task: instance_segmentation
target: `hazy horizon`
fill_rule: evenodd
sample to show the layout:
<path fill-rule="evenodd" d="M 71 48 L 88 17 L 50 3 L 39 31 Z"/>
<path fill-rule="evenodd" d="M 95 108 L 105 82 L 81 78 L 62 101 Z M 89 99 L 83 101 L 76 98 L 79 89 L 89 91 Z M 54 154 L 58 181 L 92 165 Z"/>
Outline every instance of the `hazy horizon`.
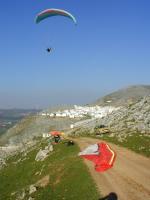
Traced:
<path fill-rule="evenodd" d="M 72 102 L 68 101 L 67 103 L 65 100 L 60 102 L 61 101 L 54 101 L 54 102 L 50 104 L 48 98 L 44 98 L 47 99 L 47 102 L 45 102 L 45 106 L 41 106 L 37 104 L 33 106 L 22 106 L 20 99 L 17 105 L 16 103 L 17 106 L 15 107 L 14 105 L 14 107 L 9 105 L 9 103 L 7 107 L 0 107 L 0 109 L 38 109 L 36 110 L 41 109 L 45 109 L 49 107 L 66 106 L 64 105 L 68 106 L 67 105 L 69 106 L 74 105 L 84 105 L 88 104 L 93 103 L 100 98 L 105 97 L 103 96 L 108 95 L 112 93 L 120 90 L 123 89 L 130 87 L 137 86 L 150 86 L 150 85 L 137 84 L 135 85 L 127 85 L 127 86 L 122 88 L 118 88 L 115 90 L 108 91 L 105 93 L 101 95 L 96 97 L 93 95 L 90 100 L 91 101 L 87 101 L 88 98 L 89 100 L 89 94 L 88 92 L 85 97 L 85 94 L 81 94 L 84 96 L 85 100 L 86 101 L 81 101 L 81 99 L 77 99 L 77 97 L 73 96 L 72 97 Z M 34 98 L 31 99 L 34 101 Z M 53 100 L 55 100 L 54 97 Z M 19 105 L 21 106 L 18 106 Z"/>
<path fill-rule="evenodd" d="M 114 1 L 77 1 L 70 0 L 46 1 L 48 0 L 38 1 L 31 0 L 23 1 L 15 0 L 10 2 L 9 0 L 2 0 L 0 3 L 1 10 L 0 15 L 1 19 L 1 34 L 0 41 L 1 45 L 0 52 L 0 108 L 44 108 L 55 105 L 72 104 L 88 104 L 105 95 L 122 88 L 132 85 L 150 85 L 150 81 L 149 77 L 150 71 L 150 29 L 149 25 L 150 17 L 150 1 L 130 0 L 122 1 L 118 0 Z M 47 8 L 57 8 L 64 9 L 72 13 L 77 18 L 77 26 L 74 25 L 71 20 L 63 17 L 54 17 L 47 19 L 39 24 L 35 24 L 35 18 L 38 13 Z M 46 51 L 47 47 L 52 47 L 53 50 L 49 55 Z"/>

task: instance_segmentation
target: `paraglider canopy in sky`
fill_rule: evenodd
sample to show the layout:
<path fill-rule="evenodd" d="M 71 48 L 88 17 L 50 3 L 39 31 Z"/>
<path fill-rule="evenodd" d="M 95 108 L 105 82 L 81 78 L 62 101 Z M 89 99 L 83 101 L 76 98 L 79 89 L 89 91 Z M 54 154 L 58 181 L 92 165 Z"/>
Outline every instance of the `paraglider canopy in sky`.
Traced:
<path fill-rule="evenodd" d="M 63 16 L 69 18 L 76 24 L 77 24 L 77 22 L 74 16 L 70 13 L 64 10 L 51 8 L 52 9 L 47 9 L 39 13 L 36 17 L 36 23 L 38 23 L 47 18 L 54 16 Z"/>
<path fill-rule="evenodd" d="M 91 145 L 88 147 L 83 151 L 79 153 L 79 157 L 80 156 L 89 160 L 93 161 L 95 164 L 95 170 L 99 172 L 101 172 L 105 171 L 109 169 L 113 166 L 115 159 L 116 155 L 114 151 L 112 150 L 108 144 L 102 142 L 97 144 Z"/>

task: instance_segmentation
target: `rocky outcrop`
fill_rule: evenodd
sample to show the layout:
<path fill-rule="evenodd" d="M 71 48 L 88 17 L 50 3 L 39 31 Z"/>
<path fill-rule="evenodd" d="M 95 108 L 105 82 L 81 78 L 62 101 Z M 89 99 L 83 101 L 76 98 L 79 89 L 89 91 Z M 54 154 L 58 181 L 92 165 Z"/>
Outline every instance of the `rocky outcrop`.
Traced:
<path fill-rule="evenodd" d="M 0 146 L 9 145 L 14 146 L 23 144 L 31 141 L 39 137 L 42 137 L 42 134 L 45 133 L 49 133 L 50 130 L 63 130 L 69 127 L 70 127 L 71 124 L 77 121 L 79 121 L 79 119 L 74 119 L 64 118 L 66 119 L 59 118 L 55 118 L 51 119 L 48 117 L 43 117 L 39 115 L 35 116 L 34 116 L 26 118 L 21 121 L 13 127 L 11 128 L 4 134 L 0 137 Z"/>
<path fill-rule="evenodd" d="M 44 150 L 40 149 L 40 150 L 37 154 L 35 158 L 36 161 L 41 161 L 45 160 L 45 158 L 50 154 L 48 153 L 53 151 L 53 147 L 50 143 L 48 146 L 46 146 Z"/>
<path fill-rule="evenodd" d="M 136 86 L 132 86 L 125 88 L 119 90 L 105 96 L 97 100 L 94 104 L 94 105 L 107 106 L 109 105 L 118 107 L 121 106 L 126 106 L 132 103 L 134 103 L 138 101 L 145 96 L 146 96 L 150 95 L 150 85 L 134 85 Z"/>
<path fill-rule="evenodd" d="M 6 166 L 6 163 L 4 159 L 0 158 L 0 169 L 4 166 Z"/>
<path fill-rule="evenodd" d="M 139 132 L 143 134 L 150 134 L 150 96 L 146 96 L 141 100 L 136 103 L 131 105 L 131 104 L 127 107 L 123 107 L 119 110 L 102 119 L 100 119 L 98 123 L 101 124 L 103 124 L 107 126 L 112 130 L 110 131 L 115 133 L 116 134 L 127 133 L 129 134 L 133 132 Z"/>

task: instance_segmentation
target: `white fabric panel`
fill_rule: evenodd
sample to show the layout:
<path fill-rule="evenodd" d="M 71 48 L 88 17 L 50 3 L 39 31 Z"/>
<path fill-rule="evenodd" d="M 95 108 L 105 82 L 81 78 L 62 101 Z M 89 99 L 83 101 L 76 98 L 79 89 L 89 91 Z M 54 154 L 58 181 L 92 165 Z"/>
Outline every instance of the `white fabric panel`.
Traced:
<path fill-rule="evenodd" d="M 82 155 L 91 155 L 89 154 L 94 155 L 98 155 L 99 153 L 98 149 L 98 145 L 96 144 L 88 146 L 85 150 L 84 150 L 78 154 L 79 156 Z"/>

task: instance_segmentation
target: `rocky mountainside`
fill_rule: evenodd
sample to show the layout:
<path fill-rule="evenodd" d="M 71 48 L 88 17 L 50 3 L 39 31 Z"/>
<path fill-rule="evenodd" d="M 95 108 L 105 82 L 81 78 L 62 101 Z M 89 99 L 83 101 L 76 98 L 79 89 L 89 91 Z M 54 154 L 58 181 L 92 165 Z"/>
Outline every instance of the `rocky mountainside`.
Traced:
<path fill-rule="evenodd" d="M 150 135 L 150 95 L 148 96 L 146 96 L 137 102 L 127 107 L 122 107 L 117 111 L 114 112 L 106 117 L 99 120 L 98 122 L 99 124 L 103 124 L 108 127 L 109 127 L 112 133 L 116 135 L 121 135 L 119 134 L 127 135 L 138 132 L 142 134 L 145 134 Z"/>
<path fill-rule="evenodd" d="M 95 126 L 100 125 L 104 125 L 109 128 L 111 133 L 110 136 L 116 136 L 122 138 L 138 133 L 150 136 L 150 86 L 134 86 L 124 89 L 106 96 L 99 101 L 97 101 L 99 105 L 112 105 L 118 107 L 119 105 L 119 109 L 113 112 L 105 117 L 99 119 L 93 118 L 86 120 L 75 119 L 63 118 L 50 118 L 46 116 L 44 117 L 38 114 L 34 116 L 30 116 L 24 119 L 19 123 L 7 131 L 4 135 L 0 137 L 0 157 L 5 158 L 15 152 L 26 150 L 29 146 L 30 147 L 34 146 L 36 142 L 36 138 L 41 137 L 43 133 L 47 133 L 52 130 L 58 130 L 63 131 L 64 129 L 67 134 L 78 131 L 79 135 L 82 131 L 82 129 L 87 130 L 91 133 L 93 132 Z M 75 129 L 70 129 L 70 124 L 76 124 Z M 1 160 L 0 163 L 4 163 L 4 160 Z"/>
<path fill-rule="evenodd" d="M 132 136 L 137 136 L 137 135 L 149 138 L 150 136 L 150 95 L 149 95 L 142 98 L 134 103 L 130 104 L 127 106 L 123 106 L 118 109 L 118 110 L 114 111 L 106 116 L 99 119 L 92 119 L 87 122 L 89 123 L 85 123 L 81 121 L 80 126 L 77 127 L 76 130 L 73 130 L 72 134 L 77 135 L 94 134 L 95 136 L 95 132 L 94 128 L 97 126 L 102 126 L 106 127 L 109 131 L 109 133 L 105 136 L 118 138 L 116 139 L 122 142 L 123 142 L 125 138 Z M 104 137 L 104 134 L 101 134 L 100 137 Z M 148 138 L 149 142 L 148 142 L 150 146 L 150 141 Z"/>
<path fill-rule="evenodd" d="M 127 88 L 121 89 L 117 91 L 103 97 L 99 99 L 95 102 L 92 104 L 96 105 L 107 106 L 105 105 L 120 106 L 124 106 L 132 104 L 138 101 L 145 96 L 150 95 L 150 85 L 137 85 L 135 86 L 131 86 Z"/>
<path fill-rule="evenodd" d="M 32 141 L 34 138 L 38 137 L 42 137 L 43 132 L 44 133 L 48 133 L 52 130 L 61 130 L 61 131 L 67 128 L 70 128 L 70 124 L 71 124 L 77 121 L 76 119 L 72 119 L 64 118 L 66 119 L 58 118 L 50 118 L 46 116 L 45 117 L 38 115 L 34 115 L 36 116 L 31 116 L 26 118 L 22 120 L 16 125 L 8 130 L 5 134 L 0 137 L 0 145 L 4 145 L 8 144 L 13 146 L 21 143 L 23 144 Z"/>
<path fill-rule="evenodd" d="M 58 130 L 62 131 L 66 129 L 70 128 L 70 124 L 74 123 L 78 120 L 74 119 L 70 119 L 66 118 L 66 119 L 59 118 L 55 118 L 51 119 L 49 117 L 45 117 L 38 115 L 34 115 L 36 116 L 30 116 L 22 120 L 17 124 L 11 128 L 4 134 L 0 137 L 0 168 L 2 167 L 1 166 L 5 165 L 5 160 L 6 158 L 19 153 L 20 152 L 24 152 L 28 151 L 29 148 L 31 148 L 36 145 L 37 141 L 41 140 L 43 134 L 47 134 L 51 131 L 54 130 Z"/>

